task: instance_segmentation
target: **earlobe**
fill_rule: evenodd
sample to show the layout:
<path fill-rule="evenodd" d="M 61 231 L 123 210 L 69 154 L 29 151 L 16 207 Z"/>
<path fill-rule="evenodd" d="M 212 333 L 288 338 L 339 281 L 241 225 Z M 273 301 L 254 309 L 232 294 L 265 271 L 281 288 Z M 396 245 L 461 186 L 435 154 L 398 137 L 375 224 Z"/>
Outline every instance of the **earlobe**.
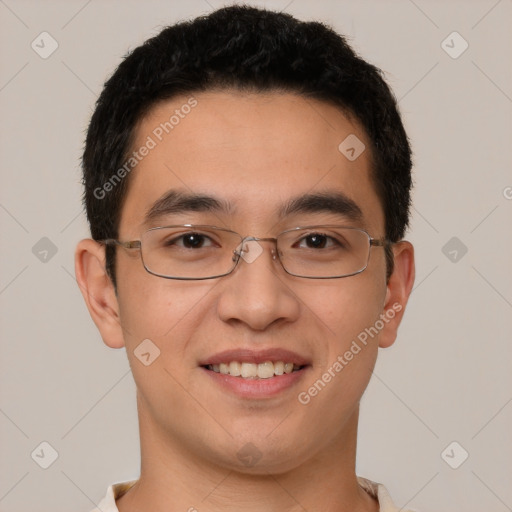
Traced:
<path fill-rule="evenodd" d="M 415 276 L 414 249 L 411 243 L 407 241 L 401 241 L 393 246 L 394 260 L 394 269 L 388 281 L 387 285 L 386 296 L 383 313 L 388 321 L 381 332 L 379 339 L 379 346 L 385 349 L 394 343 L 409 297 L 413 287 Z"/>
<path fill-rule="evenodd" d="M 90 314 L 100 333 L 105 344 L 112 348 L 120 348 L 124 346 L 124 340 L 120 322 L 119 307 L 113 284 L 105 270 L 105 247 L 91 239 L 84 239 L 78 243 L 75 253 L 75 271 L 77 283 L 83 296 Z"/>

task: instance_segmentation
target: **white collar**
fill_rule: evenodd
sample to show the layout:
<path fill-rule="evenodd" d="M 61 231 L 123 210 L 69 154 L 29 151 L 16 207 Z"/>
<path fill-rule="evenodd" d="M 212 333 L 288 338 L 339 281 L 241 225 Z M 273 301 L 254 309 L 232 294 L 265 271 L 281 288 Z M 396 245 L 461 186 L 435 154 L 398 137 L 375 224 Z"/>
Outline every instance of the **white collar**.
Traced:
<path fill-rule="evenodd" d="M 378 500 L 380 512 L 399 512 L 399 510 L 394 504 L 387 489 L 383 484 L 377 483 L 362 477 L 357 477 L 358 482 L 361 487 L 373 497 Z M 116 500 L 126 493 L 131 486 L 136 483 L 137 479 L 129 481 L 116 483 L 108 487 L 106 495 L 98 505 L 98 507 L 91 512 L 119 512 L 116 504 Z"/>

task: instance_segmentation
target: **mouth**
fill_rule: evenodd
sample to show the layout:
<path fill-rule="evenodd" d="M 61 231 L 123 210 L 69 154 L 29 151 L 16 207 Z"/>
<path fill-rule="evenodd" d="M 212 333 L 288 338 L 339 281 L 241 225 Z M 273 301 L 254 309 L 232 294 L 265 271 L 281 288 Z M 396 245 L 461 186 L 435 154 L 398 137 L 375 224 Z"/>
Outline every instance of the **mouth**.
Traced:
<path fill-rule="evenodd" d="M 257 350 L 232 350 L 222 352 L 200 362 L 199 366 L 203 369 L 210 380 L 224 390 L 246 399 L 260 399 L 273 397 L 291 389 L 301 380 L 311 364 L 309 360 L 291 351 L 280 349 Z"/>

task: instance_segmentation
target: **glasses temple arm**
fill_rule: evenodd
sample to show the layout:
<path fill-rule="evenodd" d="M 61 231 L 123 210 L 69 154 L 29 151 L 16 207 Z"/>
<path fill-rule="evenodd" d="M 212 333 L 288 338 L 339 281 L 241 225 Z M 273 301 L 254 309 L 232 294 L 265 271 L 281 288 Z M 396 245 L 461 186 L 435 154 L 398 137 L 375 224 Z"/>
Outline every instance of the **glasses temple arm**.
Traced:
<path fill-rule="evenodd" d="M 370 245 L 373 246 L 381 246 L 385 247 L 393 245 L 396 242 L 392 242 L 391 240 L 384 238 L 379 239 L 371 238 L 370 239 Z"/>
<path fill-rule="evenodd" d="M 112 239 L 105 239 L 103 240 L 99 240 L 98 242 L 103 244 L 112 246 L 114 245 L 118 245 L 124 248 L 129 249 L 136 249 L 141 247 L 141 242 L 140 240 L 130 241 L 123 242 L 118 240 Z"/>

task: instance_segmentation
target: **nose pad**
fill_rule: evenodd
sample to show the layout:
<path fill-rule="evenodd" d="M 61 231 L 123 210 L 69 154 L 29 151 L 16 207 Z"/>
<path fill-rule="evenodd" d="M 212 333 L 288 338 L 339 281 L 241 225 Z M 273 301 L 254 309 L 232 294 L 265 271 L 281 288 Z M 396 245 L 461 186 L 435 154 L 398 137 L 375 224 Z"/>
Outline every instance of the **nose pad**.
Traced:
<path fill-rule="evenodd" d="M 265 239 L 260 239 L 249 237 L 243 240 L 239 245 L 233 252 L 232 262 L 238 261 L 240 257 L 248 263 L 252 263 L 263 253 L 264 249 L 262 245 L 257 241 L 262 240 L 267 240 Z M 280 260 L 280 251 L 278 252 L 275 246 L 271 248 L 271 255 L 273 260 Z"/>

